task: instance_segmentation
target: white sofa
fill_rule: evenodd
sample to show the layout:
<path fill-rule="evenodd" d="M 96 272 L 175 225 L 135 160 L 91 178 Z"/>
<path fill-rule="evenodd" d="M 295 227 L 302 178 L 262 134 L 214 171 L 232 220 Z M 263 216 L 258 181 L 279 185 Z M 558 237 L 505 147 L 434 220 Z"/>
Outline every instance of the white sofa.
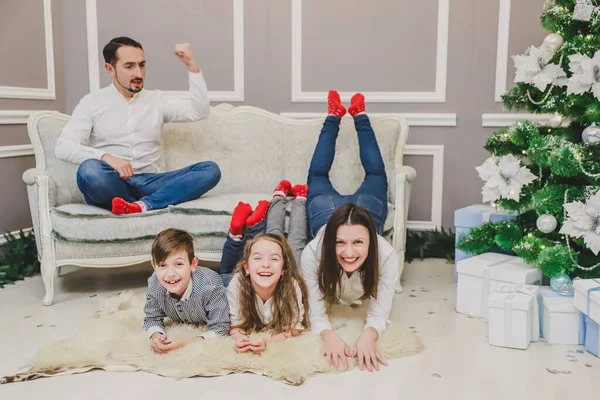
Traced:
<path fill-rule="evenodd" d="M 22 175 L 27 189 L 46 293 L 42 303 L 49 306 L 53 302 L 56 267 L 67 265 L 104 268 L 126 266 L 149 260 L 152 239 L 160 231 L 169 227 L 183 228 L 194 235 L 197 254 L 201 260 L 219 260 L 232 212 L 238 201 L 245 201 L 255 206 L 260 199 L 270 199 L 272 191 L 280 180 L 288 178 L 293 184 L 306 182 L 308 167 L 322 125 L 323 119 L 299 120 L 286 118 L 261 109 L 247 106 L 233 107 L 227 103 L 211 108 L 211 114 L 207 119 L 194 123 L 165 124 L 161 147 L 161 168 L 167 172 L 203 160 L 213 160 L 221 167 L 222 179 L 216 187 L 200 199 L 144 214 L 117 216 L 97 207 L 86 205 L 76 183 L 77 166 L 57 159 L 54 154 L 55 143 L 69 116 L 54 111 L 44 111 L 31 116 L 28 123 L 28 131 L 35 152 L 36 168 L 28 170 Z M 400 117 L 386 116 L 371 118 L 386 166 L 389 182 L 389 213 L 385 228 L 385 235 L 399 253 L 401 274 L 403 269 L 406 222 L 410 192 L 410 183 L 416 176 L 415 169 L 403 165 L 403 150 L 408 136 L 408 124 Z M 335 160 L 330 177 L 340 193 L 352 193 L 364 179 L 364 171 L 359 159 L 357 139 L 352 119 L 344 117 L 337 143 Z"/>

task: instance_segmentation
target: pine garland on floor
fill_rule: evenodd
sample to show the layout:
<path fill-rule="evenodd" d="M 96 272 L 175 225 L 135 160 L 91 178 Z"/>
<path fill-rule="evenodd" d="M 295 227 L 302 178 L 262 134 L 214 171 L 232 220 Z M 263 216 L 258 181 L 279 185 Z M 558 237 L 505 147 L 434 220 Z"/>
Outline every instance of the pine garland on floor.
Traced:
<path fill-rule="evenodd" d="M 11 284 L 26 277 L 37 275 L 40 271 L 40 266 L 35 239 L 33 232 L 25 233 L 21 230 L 17 237 L 9 232 L 5 233 L 4 236 L 7 242 L 3 247 L 5 255 L 0 257 L 0 288 L 7 284 Z"/>
<path fill-rule="evenodd" d="M 8 232 L 3 235 L 7 242 L 4 247 L 5 255 L 0 257 L 0 288 L 39 273 L 40 269 L 35 239 L 33 232 L 26 233 L 20 231 L 18 237 Z M 453 263 L 455 246 L 455 233 L 451 230 L 442 230 L 416 231 L 408 230 L 407 235 L 405 261 L 410 262 L 416 259 L 433 258 L 444 258 Z"/>
<path fill-rule="evenodd" d="M 454 263 L 455 253 L 455 233 L 450 229 L 446 230 L 443 228 L 440 230 L 416 231 L 408 230 L 407 235 L 405 259 L 407 262 L 411 262 L 415 259 L 434 258 L 446 258 L 449 262 Z"/>

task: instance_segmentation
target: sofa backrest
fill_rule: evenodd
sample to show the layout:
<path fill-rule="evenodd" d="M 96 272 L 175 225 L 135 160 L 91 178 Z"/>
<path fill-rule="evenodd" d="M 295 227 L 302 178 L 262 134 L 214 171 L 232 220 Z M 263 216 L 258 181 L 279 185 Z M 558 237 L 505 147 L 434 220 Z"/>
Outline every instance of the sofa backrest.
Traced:
<path fill-rule="evenodd" d="M 209 193 L 214 194 L 247 193 L 270 193 L 280 180 L 287 179 L 294 183 L 306 183 L 309 165 L 323 124 L 323 118 L 301 120 L 286 118 L 258 108 L 247 106 L 234 107 L 224 104 L 212 109 L 211 115 L 205 120 L 188 124 L 167 124 L 164 129 L 161 162 L 164 170 L 174 170 L 196 162 L 208 160 L 214 161 L 219 165 L 222 175 L 221 182 Z M 364 179 L 364 170 L 360 161 L 357 135 L 352 118 L 343 118 L 336 146 L 336 155 L 330 176 L 335 188 L 342 194 L 353 193 Z M 402 155 L 408 132 L 406 120 L 395 116 L 379 116 L 371 119 L 388 174 L 390 200 L 393 201 L 395 184 L 394 175 L 396 165 L 402 165 Z"/>
<path fill-rule="evenodd" d="M 287 179 L 294 183 L 306 183 L 308 168 L 323 122 L 323 118 L 304 120 L 286 118 L 258 108 L 247 106 L 234 107 L 226 104 L 211 108 L 211 115 L 204 120 L 192 123 L 173 123 L 165 124 L 162 137 L 160 166 L 163 171 L 171 171 L 199 161 L 212 160 L 219 165 L 222 175 L 221 182 L 209 193 L 213 194 L 246 193 L 270 193 L 280 180 Z M 44 171 L 51 177 L 50 204 L 54 206 L 71 203 L 84 203 L 83 197 L 76 184 L 77 166 L 57 159 L 54 154 L 55 143 L 70 116 L 52 111 L 45 111 L 33 115 L 28 122 L 29 133 L 36 156 L 36 167 Z M 335 188 L 341 193 L 350 193 L 357 189 L 364 177 L 364 171 L 360 162 L 357 136 L 351 118 L 344 118 L 336 146 L 336 155 L 330 176 Z M 388 176 L 390 201 L 394 203 L 394 169 L 402 163 L 402 155 L 408 132 L 408 127 L 404 119 L 393 116 L 371 118 L 385 164 Z"/>

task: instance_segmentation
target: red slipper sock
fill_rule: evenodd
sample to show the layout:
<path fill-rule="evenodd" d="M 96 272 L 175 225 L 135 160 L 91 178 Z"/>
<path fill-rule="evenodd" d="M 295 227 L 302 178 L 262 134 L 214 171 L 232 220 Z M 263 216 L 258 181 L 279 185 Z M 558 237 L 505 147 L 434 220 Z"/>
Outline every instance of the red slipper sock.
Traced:
<path fill-rule="evenodd" d="M 345 115 L 346 111 L 345 107 L 342 105 L 339 93 L 334 90 L 330 90 L 328 96 L 328 115 L 334 115 L 341 118 Z"/>
<path fill-rule="evenodd" d="M 115 197 L 112 201 L 112 213 L 117 215 L 126 214 L 141 213 L 143 210 L 141 205 L 137 202 L 130 203 L 119 197 Z"/>
<path fill-rule="evenodd" d="M 244 233 L 247 218 L 252 212 L 251 206 L 247 203 L 239 202 L 233 212 L 230 225 L 229 233 L 232 238 L 235 236 L 242 237 Z"/>
<path fill-rule="evenodd" d="M 292 192 L 293 192 L 295 198 L 302 198 L 306 199 L 307 198 L 308 188 L 307 184 L 297 184 L 292 188 Z"/>
<path fill-rule="evenodd" d="M 286 197 L 292 193 L 292 188 L 291 183 L 287 180 L 282 180 L 274 190 L 273 193 L 273 198 L 278 197 Z"/>
<path fill-rule="evenodd" d="M 252 227 L 265 219 L 266 217 L 270 202 L 266 200 L 260 200 L 253 213 L 247 218 L 246 223 L 248 227 Z"/>
<path fill-rule="evenodd" d="M 348 111 L 354 118 L 357 114 L 365 112 L 366 109 L 365 104 L 365 100 L 364 96 L 360 93 L 356 93 L 351 99 L 351 104 L 348 110 Z"/>

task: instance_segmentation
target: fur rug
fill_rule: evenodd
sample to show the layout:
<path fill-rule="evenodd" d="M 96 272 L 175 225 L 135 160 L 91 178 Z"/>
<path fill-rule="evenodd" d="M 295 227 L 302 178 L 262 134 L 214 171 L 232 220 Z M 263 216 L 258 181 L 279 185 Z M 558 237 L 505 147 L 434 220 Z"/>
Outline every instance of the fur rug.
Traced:
<path fill-rule="evenodd" d="M 30 362 L 27 371 L 0 379 L 0 383 L 24 381 L 45 377 L 67 375 L 86 372 L 93 369 L 128 372 L 144 371 L 177 379 L 196 376 L 216 376 L 247 372 L 266 376 L 291 385 L 300 385 L 309 376 L 321 373 L 336 373 L 335 369 L 327 364 L 321 354 L 321 341 L 318 336 L 307 333 L 280 343 L 272 343 L 261 356 L 235 353 L 231 338 L 216 337 L 205 341 L 193 343 L 164 355 L 158 355 L 152 352 L 146 333 L 141 329 L 144 316 L 143 309 L 145 298 L 127 292 L 115 297 L 101 299 L 97 313 L 99 317 L 88 322 L 73 336 L 47 345 L 40 349 Z M 378 341 L 378 349 L 386 360 L 418 354 L 424 347 L 419 336 L 392 324 L 388 326 Z M 330 318 L 334 327 L 348 344 L 354 343 L 362 330 L 368 302 L 364 302 L 362 306 L 356 308 L 337 306 L 332 309 Z M 197 334 L 198 328 L 185 325 L 170 325 L 166 322 L 168 335 L 174 337 L 191 337 Z M 347 370 L 357 367 L 356 359 L 351 359 Z"/>

